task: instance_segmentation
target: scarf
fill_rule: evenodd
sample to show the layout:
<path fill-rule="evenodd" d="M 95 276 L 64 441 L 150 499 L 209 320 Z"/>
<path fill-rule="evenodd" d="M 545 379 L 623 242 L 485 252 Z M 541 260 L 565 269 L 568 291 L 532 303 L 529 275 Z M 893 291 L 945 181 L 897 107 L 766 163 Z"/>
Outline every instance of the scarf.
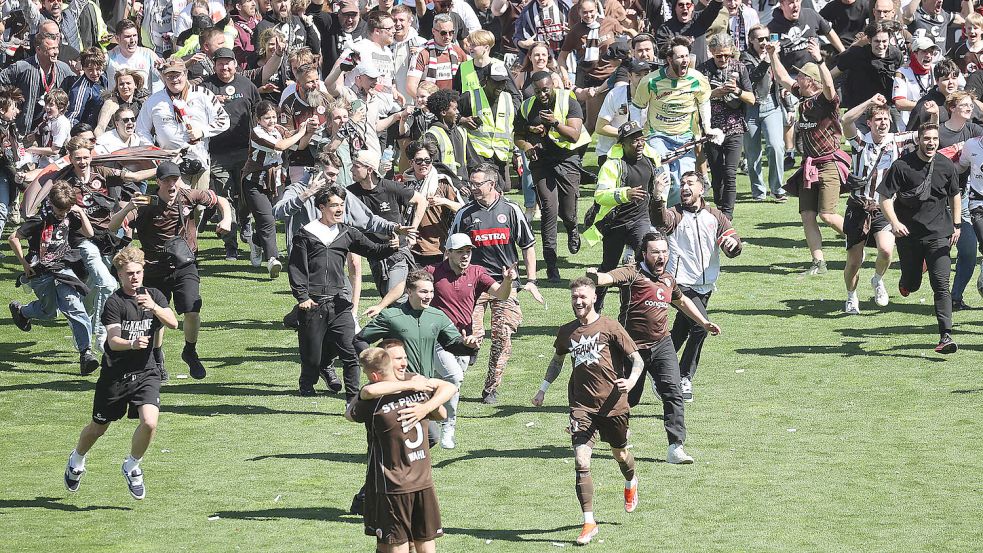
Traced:
<path fill-rule="evenodd" d="M 451 67 L 451 76 L 456 75 L 458 72 L 461 60 L 457 52 L 452 45 L 444 48 L 439 47 L 432 39 L 425 44 L 426 49 L 429 53 L 429 58 L 426 73 L 426 81 L 435 82 L 438 80 L 438 66 L 442 64 L 438 62 L 438 58 L 445 53 L 447 53 Z"/>
<path fill-rule="evenodd" d="M 599 38 L 600 22 L 595 20 L 594 24 L 587 24 L 588 32 L 586 38 L 584 53 L 582 61 L 587 63 L 596 62 L 599 60 Z"/>
<path fill-rule="evenodd" d="M 738 8 L 736 14 L 732 14 L 731 19 L 731 34 L 734 40 L 738 52 L 748 50 L 747 38 L 748 34 L 742 8 Z"/>
<path fill-rule="evenodd" d="M 909 65 L 915 75 L 919 76 L 928 74 L 930 70 L 929 68 L 924 66 L 917 60 L 916 56 L 912 55 L 910 59 L 910 63 Z"/>

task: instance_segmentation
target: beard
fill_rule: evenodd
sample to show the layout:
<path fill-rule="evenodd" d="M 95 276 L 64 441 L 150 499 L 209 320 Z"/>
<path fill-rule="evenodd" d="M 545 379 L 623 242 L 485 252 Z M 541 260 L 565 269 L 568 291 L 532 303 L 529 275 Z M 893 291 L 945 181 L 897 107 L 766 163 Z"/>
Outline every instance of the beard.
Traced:
<path fill-rule="evenodd" d="M 689 62 L 687 61 L 683 62 L 674 60 L 670 60 L 669 65 L 672 70 L 677 76 L 682 77 L 688 69 Z"/>
<path fill-rule="evenodd" d="M 306 93 L 305 101 L 309 106 L 313 107 L 317 107 L 326 106 L 330 99 L 324 93 L 317 89 L 315 89 Z"/>

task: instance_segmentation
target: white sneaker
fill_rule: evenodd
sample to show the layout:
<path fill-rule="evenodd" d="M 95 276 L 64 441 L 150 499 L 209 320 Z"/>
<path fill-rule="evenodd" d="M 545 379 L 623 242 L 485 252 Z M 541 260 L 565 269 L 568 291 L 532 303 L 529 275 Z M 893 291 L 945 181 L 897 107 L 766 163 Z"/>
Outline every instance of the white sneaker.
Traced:
<path fill-rule="evenodd" d="M 453 449 L 457 446 L 454 439 L 455 435 L 455 427 L 445 424 L 443 428 L 441 433 L 440 444 L 443 449 Z"/>
<path fill-rule="evenodd" d="M 276 279 L 279 275 L 282 268 L 282 264 L 276 257 L 271 257 L 267 263 L 270 279 Z"/>
<path fill-rule="evenodd" d="M 848 299 L 845 303 L 845 306 L 843 311 L 845 314 L 849 314 L 856 315 L 860 314 L 859 303 L 859 299 L 851 300 Z"/>
<path fill-rule="evenodd" d="M 693 464 L 695 459 L 684 451 L 682 444 L 673 444 L 668 447 L 667 456 L 667 462 L 671 464 Z"/>
<path fill-rule="evenodd" d="M 125 468 L 125 462 L 122 472 L 132 497 L 137 500 L 141 500 L 145 498 L 145 487 L 143 479 L 143 473 L 140 467 L 136 466 L 128 472 Z"/>
<path fill-rule="evenodd" d="M 92 335 L 91 345 L 94 351 L 100 354 L 104 354 L 104 345 L 107 338 L 107 333 L 104 329 L 100 331 L 94 331 Z"/>
<path fill-rule="evenodd" d="M 682 395 L 684 402 L 689 403 L 693 402 L 692 384 L 689 378 L 681 378 L 680 384 Z"/>
<path fill-rule="evenodd" d="M 262 249 L 256 245 L 250 240 L 249 242 L 250 252 L 250 262 L 253 267 L 260 267 L 262 264 Z"/>
<path fill-rule="evenodd" d="M 880 280 L 873 276 L 871 279 L 871 286 L 873 286 L 875 303 L 881 307 L 887 306 L 889 303 L 889 296 L 882 277 Z"/>

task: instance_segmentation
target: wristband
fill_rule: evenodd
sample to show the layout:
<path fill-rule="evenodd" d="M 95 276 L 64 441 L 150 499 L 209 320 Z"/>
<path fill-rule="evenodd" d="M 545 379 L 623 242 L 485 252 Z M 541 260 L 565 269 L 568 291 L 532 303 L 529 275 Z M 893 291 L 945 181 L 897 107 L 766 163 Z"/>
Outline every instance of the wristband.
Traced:
<path fill-rule="evenodd" d="M 539 389 L 539 391 L 545 394 L 550 386 L 551 384 L 550 382 L 544 379 Z"/>
<path fill-rule="evenodd" d="M 537 280 L 535 279 L 527 279 L 526 282 L 526 284 L 530 284 L 537 285 Z"/>

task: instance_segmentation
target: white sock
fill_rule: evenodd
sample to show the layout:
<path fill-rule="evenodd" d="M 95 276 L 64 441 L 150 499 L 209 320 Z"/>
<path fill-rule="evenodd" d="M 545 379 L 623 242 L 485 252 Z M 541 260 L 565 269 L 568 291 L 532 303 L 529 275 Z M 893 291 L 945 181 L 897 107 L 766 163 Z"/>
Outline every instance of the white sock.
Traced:
<path fill-rule="evenodd" d="M 625 487 L 626 489 L 630 489 L 632 487 L 637 485 L 637 477 L 633 477 L 633 479 L 629 481 L 625 480 Z"/>
<path fill-rule="evenodd" d="M 137 459 L 132 457 L 132 455 L 128 455 L 123 465 L 124 470 L 128 473 L 139 466 L 139 464 L 142 458 Z"/>
<path fill-rule="evenodd" d="M 73 450 L 70 457 L 69 463 L 71 467 L 75 470 L 79 470 L 84 469 L 85 463 L 85 455 L 78 455 L 77 451 Z"/>
<path fill-rule="evenodd" d="M 874 276 L 872 278 L 872 282 L 875 286 L 876 285 L 882 280 L 883 276 L 875 272 Z"/>
<path fill-rule="evenodd" d="M 585 524 L 594 524 L 596 523 L 594 517 L 593 512 L 584 512 L 584 520 Z"/>
<path fill-rule="evenodd" d="M 850 302 L 857 302 L 858 300 L 857 294 L 856 290 L 852 291 L 848 291 L 848 296 L 847 301 Z"/>

